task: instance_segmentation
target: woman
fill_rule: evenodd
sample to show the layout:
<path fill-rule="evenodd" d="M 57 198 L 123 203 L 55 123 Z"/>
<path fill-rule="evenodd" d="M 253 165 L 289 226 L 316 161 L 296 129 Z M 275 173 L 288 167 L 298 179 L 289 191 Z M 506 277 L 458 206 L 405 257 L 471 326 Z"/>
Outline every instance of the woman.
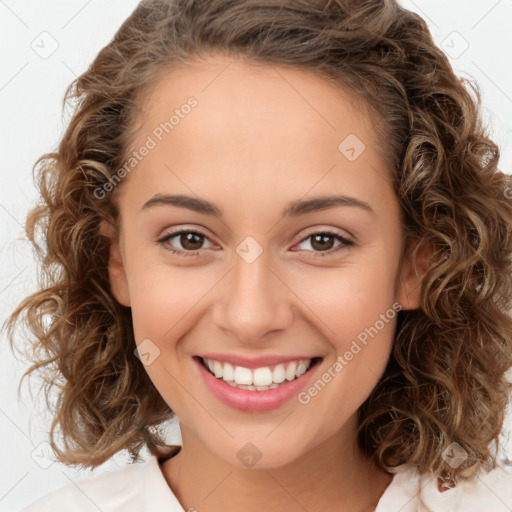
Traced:
<path fill-rule="evenodd" d="M 424 20 L 391 1 L 254 1 L 149 0 L 141 3 L 85 73 L 68 88 L 67 100 L 77 99 L 76 110 L 57 152 L 40 158 L 40 186 L 45 205 L 30 212 L 27 227 L 32 243 L 36 225 L 45 229 L 42 269 L 49 277 L 48 285 L 22 302 L 10 318 L 10 330 L 23 311 L 34 334 L 34 367 L 46 377 L 46 393 L 61 382 L 50 440 L 60 462 L 94 468 L 121 450 L 128 450 L 136 463 L 141 449 L 148 448 L 150 459 L 51 493 L 25 510 L 196 510 L 209 512 L 239 510 L 441 510 L 501 510 L 512 502 L 510 478 L 495 462 L 510 387 L 504 373 L 512 366 L 510 305 L 512 296 L 510 265 L 512 212 L 506 176 L 497 170 L 499 152 L 481 125 L 477 90 L 473 98 L 432 40 Z M 166 447 L 158 427 L 176 414 L 182 437 L 182 447 Z M 64 434 L 62 447 L 53 439 L 58 426 Z"/>

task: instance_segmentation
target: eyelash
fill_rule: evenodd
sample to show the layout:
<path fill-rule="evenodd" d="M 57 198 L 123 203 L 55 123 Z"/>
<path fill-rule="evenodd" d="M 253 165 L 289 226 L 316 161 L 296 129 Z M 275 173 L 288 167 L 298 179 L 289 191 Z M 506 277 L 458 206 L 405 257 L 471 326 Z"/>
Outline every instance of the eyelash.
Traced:
<path fill-rule="evenodd" d="M 325 230 L 321 231 L 314 231 L 309 233 L 297 243 L 299 244 L 316 235 L 329 235 L 340 241 L 342 245 L 325 251 L 305 251 L 316 253 L 318 256 L 323 257 L 328 256 L 344 248 L 350 247 L 355 245 L 354 241 L 330 230 Z M 199 254 L 200 250 L 192 251 L 179 250 L 170 248 L 165 245 L 169 240 L 179 235 L 192 233 L 208 239 L 206 235 L 200 231 L 192 229 L 188 229 L 184 230 L 181 230 L 170 233 L 159 239 L 156 241 L 160 244 L 167 250 L 174 254 L 180 254 L 184 256 L 194 256 Z"/>

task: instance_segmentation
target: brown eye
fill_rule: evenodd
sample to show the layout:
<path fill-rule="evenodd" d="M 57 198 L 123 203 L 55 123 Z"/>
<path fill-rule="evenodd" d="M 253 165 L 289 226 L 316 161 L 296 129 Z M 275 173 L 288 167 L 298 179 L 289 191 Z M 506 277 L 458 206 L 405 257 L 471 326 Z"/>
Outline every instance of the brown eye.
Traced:
<path fill-rule="evenodd" d="M 168 250 L 174 253 L 183 253 L 183 255 L 196 255 L 202 247 L 205 241 L 209 241 L 205 234 L 198 231 L 190 230 L 182 230 L 166 235 L 157 241 Z M 171 241 L 175 241 L 172 244 Z"/>
<path fill-rule="evenodd" d="M 324 234 L 318 234 L 311 236 L 311 245 L 314 249 L 322 251 L 331 249 L 333 244 L 335 240 L 332 235 Z"/>
<path fill-rule="evenodd" d="M 179 240 L 183 248 L 187 250 L 195 250 L 200 249 L 203 242 L 202 235 L 195 233 L 183 233 L 179 235 Z"/>
<path fill-rule="evenodd" d="M 312 233 L 302 240 L 299 245 L 304 243 L 310 240 L 309 245 L 313 251 L 312 252 L 324 253 L 333 253 L 342 248 L 354 245 L 353 241 L 337 233 L 328 231 L 324 231 L 320 232 Z M 301 249 L 306 251 L 310 253 L 311 251 L 306 248 Z M 336 241 L 340 242 L 337 246 L 333 245 Z"/>

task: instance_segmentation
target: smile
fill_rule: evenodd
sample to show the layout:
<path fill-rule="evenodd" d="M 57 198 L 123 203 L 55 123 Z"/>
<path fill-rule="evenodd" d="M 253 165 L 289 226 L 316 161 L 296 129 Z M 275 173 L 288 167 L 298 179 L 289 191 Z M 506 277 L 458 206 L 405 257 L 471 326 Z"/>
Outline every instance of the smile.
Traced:
<path fill-rule="evenodd" d="M 319 357 L 294 359 L 290 358 L 266 358 L 250 361 L 235 357 L 222 357 L 231 361 L 215 359 L 211 356 L 207 357 L 194 356 L 193 359 L 208 390 L 223 404 L 235 409 L 245 412 L 263 412 L 279 408 L 296 396 L 303 390 L 323 358 Z"/>
<path fill-rule="evenodd" d="M 264 391 L 277 388 L 281 384 L 286 381 L 292 381 L 304 374 L 311 367 L 312 359 L 292 361 L 287 363 L 275 365 L 273 367 L 267 366 L 252 369 L 241 366 L 234 366 L 229 363 L 223 363 L 215 360 L 202 358 L 203 363 L 216 378 L 221 379 L 231 386 L 252 391 Z"/>

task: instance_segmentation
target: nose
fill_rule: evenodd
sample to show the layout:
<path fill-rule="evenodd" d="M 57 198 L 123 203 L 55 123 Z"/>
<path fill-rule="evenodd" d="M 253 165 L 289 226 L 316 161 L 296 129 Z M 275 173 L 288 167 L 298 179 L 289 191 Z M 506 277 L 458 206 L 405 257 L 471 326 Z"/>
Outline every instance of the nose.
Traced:
<path fill-rule="evenodd" d="M 282 276 L 269 266 L 269 262 L 265 250 L 256 260 L 250 263 L 235 253 L 233 267 L 226 277 L 219 284 L 218 292 L 213 311 L 213 320 L 218 328 L 229 332 L 239 342 L 250 344 L 261 342 L 268 339 L 270 333 L 286 329 L 291 324 L 293 317 L 293 306 L 291 300 L 293 294 L 286 285 Z"/>

